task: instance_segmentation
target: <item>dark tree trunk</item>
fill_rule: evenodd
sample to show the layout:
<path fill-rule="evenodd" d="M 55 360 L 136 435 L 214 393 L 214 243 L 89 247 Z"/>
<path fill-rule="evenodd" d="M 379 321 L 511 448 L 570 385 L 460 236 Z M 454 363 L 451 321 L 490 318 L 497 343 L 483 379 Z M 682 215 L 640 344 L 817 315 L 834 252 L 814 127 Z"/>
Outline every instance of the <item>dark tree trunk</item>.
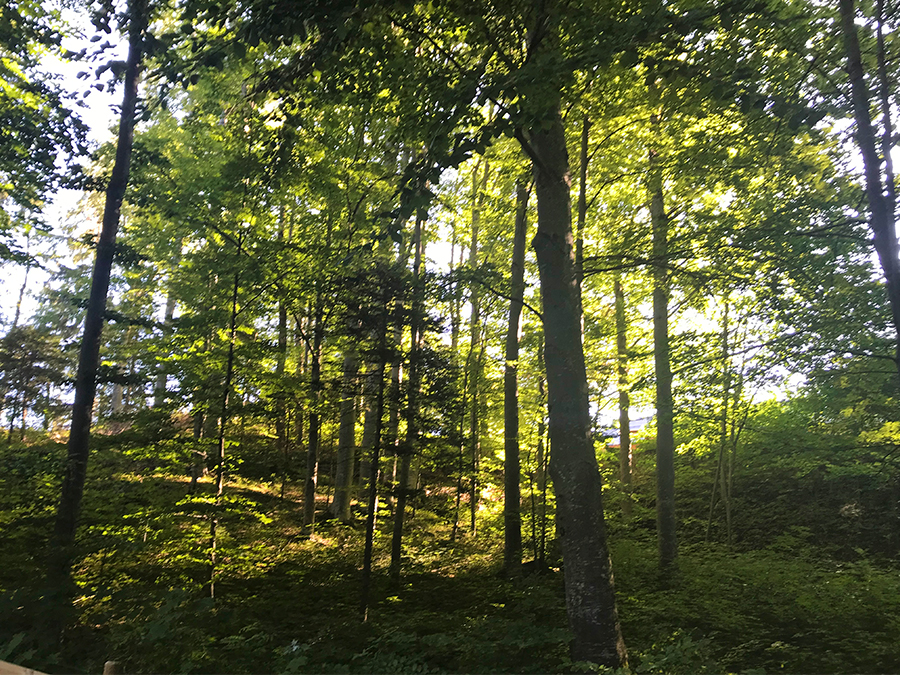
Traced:
<path fill-rule="evenodd" d="M 624 291 L 620 274 L 615 272 L 614 283 L 618 386 L 619 414 L 619 473 L 624 493 L 623 506 L 623 514 L 626 518 L 630 518 L 632 514 L 631 491 L 631 466 L 632 462 L 631 451 L 630 422 L 630 400 L 628 378 L 628 360 L 627 327 Z"/>
<path fill-rule="evenodd" d="M 471 400 L 469 433 L 470 455 L 470 483 L 469 487 L 470 527 L 470 534 L 476 535 L 476 517 L 478 501 L 478 478 L 480 454 L 480 379 L 482 364 L 480 293 L 480 288 L 477 282 L 473 282 L 470 287 L 470 315 L 469 384 L 471 388 Z M 480 160 L 473 169 L 472 190 L 471 240 L 469 254 L 469 267 L 473 272 L 478 268 L 479 233 L 481 214 L 481 195 L 487 180 L 489 168 L 485 162 L 483 180 L 479 185 L 478 172 L 481 162 Z"/>
<path fill-rule="evenodd" d="M 235 273 L 233 286 L 232 303 L 229 332 L 229 346 L 224 380 L 216 459 L 216 496 L 215 509 L 210 522 L 210 537 L 211 541 L 210 556 L 210 569 L 209 592 L 211 598 L 215 598 L 215 590 L 218 518 L 224 492 L 225 464 L 225 449 L 226 429 L 228 421 L 228 406 L 233 374 L 235 338 L 236 338 L 237 305 L 239 286 L 239 274 Z"/>
<path fill-rule="evenodd" d="M 585 114 L 582 124 L 580 147 L 579 176 L 579 191 L 577 211 L 577 220 L 575 250 L 575 260 L 577 280 L 580 288 L 583 281 L 583 235 L 586 223 L 587 207 L 587 179 L 589 159 L 588 146 L 590 123 L 589 116 Z"/>
<path fill-rule="evenodd" d="M 668 326 L 668 217 L 665 211 L 662 176 L 657 148 L 654 144 L 650 149 L 648 190 L 651 201 L 650 210 L 652 230 L 653 270 L 653 325 L 657 430 L 656 447 L 657 497 L 657 521 L 659 560 L 661 569 L 667 574 L 673 569 L 677 556 L 676 519 L 675 513 L 674 430 L 674 414 Z M 660 115 L 655 109 L 651 115 L 651 134 L 655 139 L 660 134 Z M 658 95 L 655 82 L 651 74 L 649 89 L 651 106 L 658 106 Z"/>
<path fill-rule="evenodd" d="M 351 348 L 344 353 L 342 381 L 342 395 L 340 403 L 340 417 L 335 482 L 335 495 L 331 507 L 331 513 L 342 521 L 347 522 L 351 521 L 350 509 L 354 470 L 356 425 L 356 382 L 358 371 L 358 358 L 355 350 Z"/>
<path fill-rule="evenodd" d="M 359 611 L 363 622 L 367 621 L 371 586 L 371 578 L 377 505 L 377 494 L 385 392 L 385 373 L 388 356 L 388 323 L 390 299 L 386 296 L 382 305 L 383 319 L 380 334 L 378 364 L 370 375 L 373 380 L 372 387 L 375 391 L 375 398 L 373 408 L 373 433 L 370 457 L 370 471 L 367 500 L 367 510 L 361 590 Z"/>
<path fill-rule="evenodd" d="M 310 536 L 314 531 L 315 522 L 318 457 L 320 438 L 320 417 L 319 410 L 322 389 L 321 374 L 321 354 L 324 335 L 324 313 L 322 292 L 318 291 L 316 296 L 312 332 L 312 343 L 310 353 L 310 386 L 311 396 L 308 426 L 308 440 L 303 509 L 303 533 Z"/>
<path fill-rule="evenodd" d="M 895 227 L 895 216 L 890 199 L 886 195 L 881 173 L 882 158 L 878 155 L 876 135 L 871 120 L 869 109 L 869 94 L 865 79 L 855 19 L 854 0 L 840 0 L 839 4 L 845 50 L 848 58 L 847 70 L 851 87 L 851 95 L 856 125 L 856 137 L 864 165 L 866 195 L 870 218 L 869 225 L 873 235 L 874 246 L 878 256 L 885 279 L 895 332 L 896 366 L 900 371 L 900 256 L 900 248 Z M 888 188 L 894 188 L 889 182 Z"/>
<path fill-rule="evenodd" d="M 538 216 L 538 230 L 533 242 L 538 261 L 543 309 L 551 450 L 550 469 L 556 494 L 564 563 L 567 613 L 574 638 L 572 649 L 573 659 L 618 668 L 627 661 L 617 614 L 611 562 L 607 545 L 602 498 L 602 482 L 592 440 L 585 364 L 581 330 L 581 302 L 574 257 L 569 184 L 569 164 L 558 97 L 542 126 L 532 129 L 526 142 L 533 159 Z M 557 49 L 554 30 L 546 26 L 551 9 L 540 3 L 538 21 L 541 43 L 535 48 L 551 52 Z"/>
<path fill-rule="evenodd" d="M 522 561 L 520 474 L 519 419 L 517 370 L 519 354 L 519 326 L 524 294 L 524 269 L 527 221 L 527 205 L 528 195 L 524 184 L 520 179 L 516 185 L 517 204 L 511 270 L 509 318 L 505 346 L 504 407 L 505 440 L 504 449 L 504 565 L 508 575 L 519 570 Z"/>
<path fill-rule="evenodd" d="M 539 560 L 542 565 L 545 563 L 546 555 L 547 513 L 547 453 L 545 448 L 546 424 L 545 419 L 546 399 L 544 352 L 544 341 L 542 335 L 538 348 L 538 382 L 539 404 L 540 408 L 537 435 L 538 433 L 536 452 L 537 486 L 541 495 Z"/>
<path fill-rule="evenodd" d="M 416 452 L 418 441 L 418 420 L 419 356 L 423 307 L 421 272 L 424 252 L 422 232 L 424 219 L 420 213 L 416 220 L 413 242 L 414 247 L 413 286 L 413 295 L 410 325 L 411 331 L 406 423 L 406 436 L 403 443 L 397 447 L 400 463 L 392 537 L 391 558 L 389 572 L 392 582 L 399 582 L 401 569 L 402 541 L 406 506 L 409 493 L 409 478 L 412 455 Z"/>
<path fill-rule="evenodd" d="M 107 190 L 101 229 L 93 272 L 75 383 L 75 394 L 68 446 L 67 462 L 55 524 L 55 538 L 57 546 L 64 550 L 69 548 L 74 540 L 81 507 L 89 453 L 90 433 L 105 310 L 122 204 L 128 182 L 144 35 L 148 20 L 147 0 L 132 0 L 129 4 L 129 50 L 125 68 L 124 92 L 119 125 L 116 154 L 110 181 Z M 67 574 L 69 557 L 63 550 L 60 562 L 60 572 Z"/>
<path fill-rule="evenodd" d="M 165 364 L 161 361 L 157 366 L 157 374 L 154 386 L 154 401 L 153 406 L 157 408 L 162 406 L 165 402 L 166 394 L 167 374 Z M 164 312 L 164 323 L 166 331 L 171 331 L 173 323 L 175 310 L 177 302 L 175 291 L 171 286 L 171 279 L 170 281 L 170 288 L 168 289 L 165 309 Z M 177 266 L 180 260 L 180 243 L 179 248 L 173 262 L 173 266 Z"/>

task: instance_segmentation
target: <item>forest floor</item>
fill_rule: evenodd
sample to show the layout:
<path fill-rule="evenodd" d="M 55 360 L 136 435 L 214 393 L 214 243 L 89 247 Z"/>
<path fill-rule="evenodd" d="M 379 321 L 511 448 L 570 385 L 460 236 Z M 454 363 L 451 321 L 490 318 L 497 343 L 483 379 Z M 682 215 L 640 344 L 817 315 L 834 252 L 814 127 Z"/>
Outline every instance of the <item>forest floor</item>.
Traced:
<path fill-rule="evenodd" d="M 549 571 L 510 579 L 501 576 L 501 515 L 491 505 L 480 511 L 480 533 L 452 538 L 448 503 L 422 501 L 409 521 L 402 582 L 395 588 L 387 580 L 390 519 L 383 509 L 376 544 L 375 584 L 367 623 L 359 619 L 362 516 L 352 526 L 322 519 L 312 537 L 301 536 L 299 494 L 290 484 L 283 499 L 276 484 L 239 479 L 227 484 L 227 508 L 220 520 L 215 600 L 208 593 L 209 515 L 213 506 L 209 481 L 189 495 L 189 481 L 164 462 L 155 463 L 106 443 L 93 455 L 81 529 L 76 611 L 61 645 L 50 643 L 38 628 L 47 534 L 51 528 L 63 448 L 53 444 L 0 448 L 0 637 L 0 658 L 52 673 L 101 673 L 104 660 L 119 660 L 128 673 L 541 673 L 589 671 L 588 665 L 569 662 L 562 576 L 551 550 Z M 639 516 L 627 524 L 611 517 L 610 533 L 620 616 L 635 673 L 900 673 L 900 574 L 886 561 L 872 561 L 861 552 L 855 561 L 828 558 L 800 530 L 783 534 L 763 550 L 687 541 L 682 544 L 677 578 L 667 583 L 656 572 L 654 533 Z"/>

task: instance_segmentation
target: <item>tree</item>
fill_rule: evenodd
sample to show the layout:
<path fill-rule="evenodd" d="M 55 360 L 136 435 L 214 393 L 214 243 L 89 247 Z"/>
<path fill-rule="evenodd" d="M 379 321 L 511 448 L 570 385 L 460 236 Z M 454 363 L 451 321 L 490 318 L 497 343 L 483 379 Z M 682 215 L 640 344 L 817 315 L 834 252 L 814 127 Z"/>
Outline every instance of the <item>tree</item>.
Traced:
<path fill-rule="evenodd" d="M 146 28 L 149 19 L 147 5 L 141 0 L 132 0 L 128 15 L 129 54 L 125 69 L 125 83 L 115 162 L 106 195 L 102 227 L 92 278 L 91 292 L 87 308 L 75 387 L 76 391 L 68 447 L 67 467 L 56 518 L 55 535 L 60 546 L 66 550 L 74 541 L 84 486 L 88 458 L 92 409 L 96 386 L 96 375 L 99 362 L 100 342 L 116 239 L 123 199 L 128 181 L 138 93 L 138 85 Z M 65 569 L 69 563 L 64 560 L 60 563 Z"/>
<path fill-rule="evenodd" d="M 524 292 L 524 273 L 528 194 L 523 180 L 516 181 L 516 216 L 511 267 L 509 320 L 507 330 L 505 349 L 504 392 L 504 563 L 507 574 L 513 573 L 520 567 L 522 560 L 521 507 L 520 484 L 521 477 L 520 464 L 518 387 L 519 328 Z"/>
<path fill-rule="evenodd" d="M 840 0 L 839 6 L 842 32 L 847 61 L 847 72 L 850 84 L 853 113 L 856 124 L 856 140 L 863 159 L 867 207 L 870 214 L 869 225 L 873 235 L 873 242 L 885 280 L 895 331 L 897 335 L 896 362 L 900 372 L 900 247 L 895 227 L 895 190 L 890 153 L 893 147 L 893 139 L 891 133 L 889 86 L 885 80 L 883 43 L 879 42 L 879 69 L 882 79 L 884 132 L 886 141 L 883 145 L 883 156 L 879 155 L 876 138 L 870 115 L 870 98 L 864 72 L 856 22 L 855 3 L 851 0 Z M 878 31 L 880 37 L 882 29 L 882 19 L 879 15 Z M 882 163 L 886 169 L 882 176 Z"/>

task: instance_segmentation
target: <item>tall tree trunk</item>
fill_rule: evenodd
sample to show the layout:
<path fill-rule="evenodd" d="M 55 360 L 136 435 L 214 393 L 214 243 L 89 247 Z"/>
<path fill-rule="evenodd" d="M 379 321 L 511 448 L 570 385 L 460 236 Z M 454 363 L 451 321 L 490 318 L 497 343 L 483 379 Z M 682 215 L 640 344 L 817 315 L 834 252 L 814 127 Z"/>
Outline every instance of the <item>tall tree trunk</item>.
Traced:
<path fill-rule="evenodd" d="M 724 299 L 724 308 L 722 320 L 721 345 L 721 365 L 722 393 L 721 406 L 719 414 L 719 446 L 709 507 L 708 520 L 706 532 L 706 541 L 710 541 L 717 490 L 726 511 L 726 541 L 730 543 L 731 537 L 731 507 L 727 484 L 726 456 L 729 451 L 729 427 L 728 423 L 729 409 L 729 401 L 731 396 L 730 369 L 728 310 L 728 298 L 727 293 Z"/>
<path fill-rule="evenodd" d="M 359 611 L 363 622 L 367 621 L 371 586 L 371 576 L 377 508 L 377 494 L 385 392 L 385 373 L 388 356 L 388 342 L 390 299 L 385 291 L 381 309 L 383 313 L 380 333 L 378 362 L 370 376 L 375 390 L 372 437 L 372 443 L 370 453 L 370 471 L 367 500 L 367 510 L 361 590 Z"/>
<path fill-rule="evenodd" d="M 482 362 L 480 354 L 482 350 L 481 345 L 480 287 L 476 281 L 470 285 L 470 315 L 469 384 L 471 388 L 471 400 L 469 434 L 470 452 L 470 534 L 476 535 L 476 525 L 478 478 L 480 451 L 480 398 L 479 393 Z M 469 269 L 474 273 L 478 266 L 479 234 L 481 211 L 481 195 L 487 180 L 489 168 L 485 162 L 483 180 L 479 185 L 478 172 L 483 160 L 479 160 L 473 169 L 472 184 L 471 242 L 469 253 Z"/>
<path fill-rule="evenodd" d="M 316 295 L 312 333 L 312 343 L 310 351 L 310 386 L 311 396 L 308 426 L 308 440 L 303 509 L 303 532 L 307 535 L 313 535 L 315 522 L 317 477 L 320 436 L 320 408 L 322 387 L 321 376 L 321 353 L 324 334 L 324 312 L 322 291 L 318 290 Z"/>
<path fill-rule="evenodd" d="M 575 263 L 577 280 L 580 288 L 583 281 L 583 235 L 586 223 L 587 207 L 587 179 L 589 158 L 588 147 L 590 124 L 589 116 L 585 114 L 582 125 L 580 144 L 579 175 L 579 191 L 577 211 L 577 220 L 575 250 Z"/>
<path fill-rule="evenodd" d="M 295 316 L 294 345 L 300 348 L 301 355 L 296 362 L 295 372 L 298 380 L 302 381 L 302 377 L 306 374 L 309 367 L 310 345 L 306 338 L 309 327 L 309 310 L 304 306 L 301 311 L 301 316 Z M 305 433 L 304 419 L 307 413 L 301 396 L 295 403 L 293 436 L 299 453 L 302 457 L 305 453 L 303 451 L 308 439 Z M 282 485 L 282 495 L 285 491 L 286 475 Z"/>
<path fill-rule="evenodd" d="M 412 307 L 410 325 L 411 333 L 406 422 L 406 435 L 403 444 L 396 447 L 400 462 L 400 474 L 397 483 L 397 493 L 392 536 L 391 558 L 389 572 L 391 580 L 395 583 L 399 582 L 401 569 L 403 527 L 409 487 L 410 468 L 412 456 L 417 451 L 418 437 L 418 389 L 420 380 L 419 365 L 419 357 L 423 308 L 422 267 L 424 251 L 422 231 L 424 223 L 424 214 L 420 213 L 416 219 L 413 241 L 414 248 L 413 285 Z"/>
<path fill-rule="evenodd" d="M 81 507 L 89 453 L 90 433 L 105 310 L 122 204 L 128 182 L 144 35 L 148 20 L 147 0 L 129 0 L 129 49 L 125 69 L 124 93 L 121 109 L 115 161 L 107 190 L 101 229 L 93 272 L 76 377 L 72 419 L 68 443 L 66 467 L 55 524 L 55 540 L 60 549 L 68 549 L 74 540 Z M 64 575 L 68 574 L 68 556 L 64 551 L 59 560 L 59 571 Z"/>
<path fill-rule="evenodd" d="M 30 232 L 26 232 L 26 247 L 25 254 L 28 259 L 26 263 L 25 270 L 23 277 L 22 283 L 20 287 L 15 308 L 14 318 L 10 327 L 10 331 L 14 330 L 18 325 L 21 314 L 21 310 L 24 298 L 27 288 L 29 274 L 31 266 L 31 259 L 29 255 L 30 251 Z"/>
<path fill-rule="evenodd" d="M 675 452 L 672 383 L 668 326 L 668 217 L 665 211 L 662 175 L 656 141 L 660 134 L 659 96 L 656 88 L 655 73 L 649 77 L 649 95 L 651 107 L 651 136 L 653 140 L 649 154 L 649 173 L 648 190 L 651 201 L 650 208 L 653 256 L 653 327 L 657 430 L 656 446 L 657 500 L 657 529 L 660 568 L 667 574 L 673 569 L 677 556 L 674 456 Z"/>
<path fill-rule="evenodd" d="M 156 408 L 160 407 L 165 403 L 167 376 L 165 364 L 161 362 L 156 366 L 158 370 L 154 386 L 154 401 L 153 406 Z M 167 330 L 171 330 L 174 318 L 174 314 L 177 302 L 176 295 L 171 285 L 167 293 L 166 305 L 164 312 L 164 324 Z M 180 260 L 180 249 L 174 259 L 174 265 L 177 265 Z"/>
<path fill-rule="evenodd" d="M 878 154 L 875 132 L 872 125 L 869 109 L 869 94 L 865 80 L 855 19 L 854 0 L 839 0 L 844 45 L 848 61 L 847 67 L 856 126 L 856 140 L 863 159 L 867 202 L 870 217 L 869 224 L 873 237 L 874 246 L 885 278 L 895 332 L 896 366 L 900 372 L 900 256 L 900 247 L 895 227 L 895 215 L 889 200 L 885 195 L 881 171 L 882 158 Z"/>
<path fill-rule="evenodd" d="M 331 513 L 342 521 L 348 523 L 351 519 L 350 507 L 354 472 L 356 425 L 356 404 L 358 365 L 358 357 L 354 348 L 348 348 L 345 352 L 343 361 L 342 390 L 340 405 L 340 415 L 335 482 L 335 495 L 331 507 Z"/>
<path fill-rule="evenodd" d="M 630 399 L 628 377 L 628 363 L 627 324 L 625 312 L 625 300 L 621 274 L 617 271 L 614 275 L 614 286 L 617 362 L 617 378 L 619 409 L 619 475 L 624 494 L 623 505 L 623 514 L 626 519 L 632 516 L 631 474 L 632 462 L 630 428 Z"/>
<path fill-rule="evenodd" d="M 281 466 L 281 484 L 280 497 L 284 498 L 289 461 L 288 415 L 285 392 L 283 387 L 287 356 L 288 334 L 288 320 L 286 303 L 283 298 L 279 298 L 278 305 L 278 351 L 276 367 L 277 390 L 275 404 L 275 412 L 276 450 Z"/>
<path fill-rule="evenodd" d="M 517 204 L 511 270 L 509 316 L 505 348 L 504 395 L 505 454 L 504 465 L 504 566 L 508 574 L 518 571 L 522 562 L 519 423 L 517 367 L 519 355 L 519 325 L 524 295 L 524 270 L 528 195 L 524 183 L 521 179 L 516 182 Z"/>
<path fill-rule="evenodd" d="M 229 333 L 229 344 L 224 381 L 218 437 L 216 461 L 216 494 L 215 509 L 210 522 L 210 540 L 211 538 L 209 592 L 211 598 L 215 598 L 217 539 L 218 520 L 224 492 L 225 465 L 226 429 L 228 421 L 228 407 L 233 373 L 235 341 L 236 337 L 237 305 L 239 286 L 239 273 L 235 272 L 234 276 Z"/>
<path fill-rule="evenodd" d="M 602 496 L 602 481 L 592 441 L 586 372 L 581 330 L 581 302 L 575 267 L 569 185 L 569 168 L 564 129 L 560 113 L 559 92 L 553 92 L 556 97 L 543 124 L 531 129 L 525 142 L 533 160 L 538 214 L 538 230 L 532 244 L 537 255 L 540 278 L 545 337 L 551 453 L 550 470 L 555 488 L 562 538 L 567 613 L 573 637 L 572 659 L 618 668 L 627 661 L 618 619 L 613 585 L 612 566 L 607 545 Z M 556 7 L 553 2 L 537 4 L 537 31 L 532 34 L 532 49 L 552 54 L 559 50 L 555 29 L 549 25 Z"/>
<path fill-rule="evenodd" d="M 539 402 L 538 435 L 536 451 L 537 486 L 541 495 L 539 560 L 542 566 L 545 562 L 546 556 L 547 514 L 547 455 L 545 447 L 546 425 L 545 419 L 546 399 L 544 352 L 544 339 L 542 334 L 538 347 L 538 384 Z"/>

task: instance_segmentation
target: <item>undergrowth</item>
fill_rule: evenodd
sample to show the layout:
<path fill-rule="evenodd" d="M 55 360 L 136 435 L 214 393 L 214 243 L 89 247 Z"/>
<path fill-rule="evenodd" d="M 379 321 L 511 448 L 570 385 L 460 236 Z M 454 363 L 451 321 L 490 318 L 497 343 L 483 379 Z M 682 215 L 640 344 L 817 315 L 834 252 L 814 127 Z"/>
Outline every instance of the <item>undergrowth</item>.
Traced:
<path fill-rule="evenodd" d="M 289 486 L 284 500 L 273 485 L 245 480 L 228 485 L 228 500 L 220 519 L 219 564 L 215 600 L 207 596 L 211 484 L 202 482 L 192 495 L 177 458 L 148 467 L 141 456 L 102 446 L 92 460 L 79 545 L 76 612 L 60 646 L 41 633 L 39 613 L 47 594 L 42 573 L 63 451 L 58 445 L 0 450 L 0 617 L 0 658 L 50 672 L 95 673 L 111 658 L 131 673 L 476 673 L 595 672 L 596 666 L 569 662 L 562 577 L 556 560 L 548 573 L 508 579 L 499 574 L 503 554 L 494 537 L 451 537 L 450 524 L 425 502 L 418 505 L 406 539 L 403 582 L 394 588 L 387 581 L 390 517 L 386 508 L 379 513 L 373 596 L 367 624 L 358 620 L 359 571 L 362 558 L 361 520 L 352 526 L 321 521 L 313 538 L 301 537 L 299 494 Z M 893 672 L 900 662 L 900 584 L 896 569 L 870 561 L 862 550 L 853 561 L 825 558 L 802 529 L 781 535 L 766 549 L 746 550 L 700 543 L 683 545 L 676 581 L 665 585 L 656 572 L 654 540 L 642 528 L 614 527 L 612 540 L 619 609 L 633 673 L 663 674 L 788 672 L 793 673 Z M 485 521 L 485 532 L 499 524 Z"/>

